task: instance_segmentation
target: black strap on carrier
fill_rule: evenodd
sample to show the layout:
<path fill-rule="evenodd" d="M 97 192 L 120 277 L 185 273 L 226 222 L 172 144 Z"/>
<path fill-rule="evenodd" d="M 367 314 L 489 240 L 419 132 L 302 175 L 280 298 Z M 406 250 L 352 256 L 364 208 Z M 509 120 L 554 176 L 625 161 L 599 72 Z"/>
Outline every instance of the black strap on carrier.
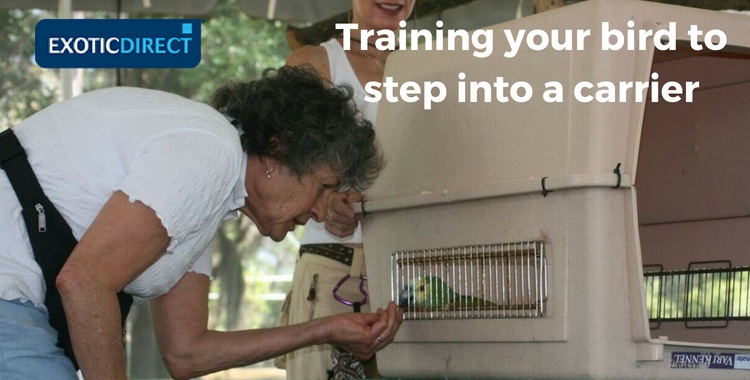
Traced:
<path fill-rule="evenodd" d="M 80 368 L 74 355 L 66 318 L 60 294 L 55 285 L 56 278 L 77 243 L 69 226 L 44 193 L 29 163 L 25 152 L 13 131 L 9 129 L 0 133 L 0 166 L 6 173 L 22 207 L 22 213 L 27 229 L 35 259 L 41 268 L 46 286 L 45 304 L 48 310 L 50 325 L 58 331 L 58 345 L 72 361 L 76 369 Z M 120 307 L 124 335 L 126 319 L 133 301 L 132 295 L 121 292 L 117 294 Z"/>

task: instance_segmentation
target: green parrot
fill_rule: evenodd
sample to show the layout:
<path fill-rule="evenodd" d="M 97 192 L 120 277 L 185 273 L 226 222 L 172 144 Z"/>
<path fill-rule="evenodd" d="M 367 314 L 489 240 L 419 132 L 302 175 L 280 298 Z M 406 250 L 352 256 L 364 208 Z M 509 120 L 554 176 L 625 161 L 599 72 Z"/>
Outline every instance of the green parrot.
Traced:
<path fill-rule="evenodd" d="M 457 310 L 483 310 L 497 307 L 497 305 L 481 298 L 461 295 L 456 292 L 439 277 L 431 276 L 422 276 L 416 278 L 405 285 L 399 297 L 399 305 L 404 308 L 435 309 L 444 311 Z"/>

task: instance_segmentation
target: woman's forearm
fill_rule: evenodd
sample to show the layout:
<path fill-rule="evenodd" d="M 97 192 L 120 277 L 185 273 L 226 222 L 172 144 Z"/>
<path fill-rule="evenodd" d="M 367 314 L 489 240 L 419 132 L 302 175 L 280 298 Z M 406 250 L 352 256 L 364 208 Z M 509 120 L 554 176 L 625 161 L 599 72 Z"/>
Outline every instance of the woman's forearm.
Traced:
<path fill-rule="evenodd" d="M 207 331 L 192 341 L 184 340 L 182 344 L 173 344 L 162 348 L 163 357 L 171 375 L 176 379 L 187 379 L 219 371 L 248 365 L 263 361 L 300 348 L 315 344 L 322 344 L 326 342 L 328 331 L 332 322 L 328 320 L 320 319 L 298 325 L 275 328 L 222 332 L 218 331 Z"/>
<path fill-rule="evenodd" d="M 154 329 L 161 351 L 170 374 L 179 380 L 259 362 L 307 346 L 328 343 L 341 347 L 362 358 L 370 357 L 379 349 L 391 342 L 402 320 L 402 314 L 393 303 L 385 310 L 380 310 L 376 313 L 357 313 L 335 315 L 313 320 L 302 324 L 273 328 L 225 332 L 207 331 L 208 311 L 207 304 L 209 281 L 207 276 L 189 272 L 169 293 L 151 302 Z"/>

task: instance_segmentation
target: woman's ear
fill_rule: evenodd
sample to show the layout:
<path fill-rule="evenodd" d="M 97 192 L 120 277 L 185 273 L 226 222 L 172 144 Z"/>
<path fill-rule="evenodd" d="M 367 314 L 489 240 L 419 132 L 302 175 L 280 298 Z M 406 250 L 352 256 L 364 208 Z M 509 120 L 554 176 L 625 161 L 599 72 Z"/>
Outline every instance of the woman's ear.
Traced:
<path fill-rule="evenodd" d="M 261 165 L 261 168 L 265 170 L 266 174 L 267 177 L 270 178 L 270 175 L 276 170 L 279 165 L 278 161 L 270 157 L 264 156 L 258 158 Z"/>

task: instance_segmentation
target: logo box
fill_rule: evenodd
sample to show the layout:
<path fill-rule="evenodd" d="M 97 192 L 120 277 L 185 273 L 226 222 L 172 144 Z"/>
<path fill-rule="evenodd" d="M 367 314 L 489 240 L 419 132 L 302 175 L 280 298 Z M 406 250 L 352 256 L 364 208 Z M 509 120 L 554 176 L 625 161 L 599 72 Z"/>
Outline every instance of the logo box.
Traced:
<path fill-rule="evenodd" d="M 35 59 L 38 65 L 44 68 L 192 68 L 198 65 L 201 59 L 201 19 L 120 19 L 116 20 L 94 19 L 46 19 L 38 22 L 35 29 Z"/>

